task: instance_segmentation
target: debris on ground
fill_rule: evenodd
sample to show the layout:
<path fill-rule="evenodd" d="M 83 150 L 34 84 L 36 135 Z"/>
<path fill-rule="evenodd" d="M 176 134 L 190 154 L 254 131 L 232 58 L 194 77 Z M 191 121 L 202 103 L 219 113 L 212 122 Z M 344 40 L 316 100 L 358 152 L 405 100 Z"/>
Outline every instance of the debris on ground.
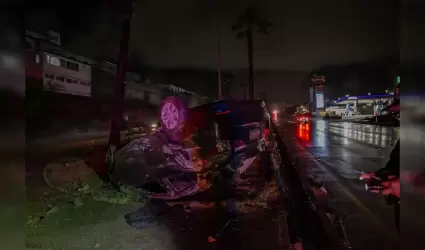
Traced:
<path fill-rule="evenodd" d="M 47 184 L 52 188 L 64 193 L 66 193 L 72 196 L 87 197 L 97 201 L 107 202 L 114 204 L 120 204 L 137 203 L 142 202 L 140 193 L 136 190 L 129 187 L 115 187 L 101 180 L 94 170 L 86 165 L 83 159 L 66 159 L 55 163 L 47 164 L 44 170 L 43 176 Z"/>
<path fill-rule="evenodd" d="M 91 201 L 105 202 L 112 204 L 137 204 L 141 206 L 145 205 L 145 200 L 138 191 L 129 187 L 115 187 L 101 180 L 95 172 L 85 164 L 84 160 L 77 158 L 71 158 L 69 159 L 61 159 L 55 162 L 46 165 L 43 172 L 43 176 L 46 183 L 51 188 L 50 195 L 56 191 L 62 194 L 44 201 L 41 208 L 33 214 L 29 214 L 25 225 L 32 226 L 49 216 L 56 213 L 60 210 L 65 210 L 70 208 L 74 209 L 82 207 L 86 202 Z M 49 196 L 49 192 L 47 192 L 46 196 Z"/>
<path fill-rule="evenodd" d="M 217 242 L 216 241 L 216 240 L 213 236 L 209 236 L 208 238 L 208 242 L 211 243 Z"/>
<path fill-rule="evenodd" d="M 269 208 L 269 201 L 274 199 L 280 195 L 279 192 L 278 188 L 274 182 L 268 184 L 260 191 L 258 195 L 256 195 L 254 199 L 252 199 L 248 198 L 242 201 L 238 202 L 237 203 L 238 207 L 238 211 L 244 213 L 248 213 L 252 210 L 254 210 L 258 208 L 265 209 Z"/>

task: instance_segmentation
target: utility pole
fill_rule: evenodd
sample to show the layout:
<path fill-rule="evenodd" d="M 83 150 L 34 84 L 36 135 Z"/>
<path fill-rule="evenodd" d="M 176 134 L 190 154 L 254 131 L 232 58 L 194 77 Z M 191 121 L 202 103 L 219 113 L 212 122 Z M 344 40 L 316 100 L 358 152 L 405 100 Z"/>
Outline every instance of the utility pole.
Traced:
<path fill-rule="evenodd" d="M 133 0 L 125 0 L 123 3 L 123 18 L 121 35 L 120 44 L 120 48 L 117 67 L 116 70 L 116 76 L 114 86 L 114 96 L 112 110 L 112 114 L 110 123 L 109 148 L 113 153 L 119 145 L 121 140 L 120 136 L 121 126 L 123 118 L 124 101 L 125 89 L 125 77 L 127 69 L 128 57 L 130 35 L 131 21 L 133 14 Z"/>

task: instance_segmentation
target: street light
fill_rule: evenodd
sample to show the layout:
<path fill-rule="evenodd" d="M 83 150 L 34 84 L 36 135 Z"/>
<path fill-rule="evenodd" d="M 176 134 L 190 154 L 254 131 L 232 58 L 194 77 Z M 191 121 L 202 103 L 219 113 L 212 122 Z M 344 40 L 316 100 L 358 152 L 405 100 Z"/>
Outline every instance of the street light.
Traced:
<path fill-rule="evenodd" d="M 385 90 L 385 91 L 387 95 L 389 91 L 387 90 Z"/>
<path fill-rule="evenodd" d="M 368 94 L 369 95 L 371 95 L 370 91 Z"/>

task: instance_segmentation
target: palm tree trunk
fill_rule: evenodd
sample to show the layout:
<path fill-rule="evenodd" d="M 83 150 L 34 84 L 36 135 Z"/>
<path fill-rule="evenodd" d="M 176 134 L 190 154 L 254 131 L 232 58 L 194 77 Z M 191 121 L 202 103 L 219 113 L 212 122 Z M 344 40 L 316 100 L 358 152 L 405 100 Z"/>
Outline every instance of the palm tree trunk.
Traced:
<path fill-rule="evenodd" d="M 113 145 L 118 146 L 120 143 L 120 136 L 121 124 L 123 119 L 123 115 L 125 87 L 125 76 L 127 68 L 128 54 L 129 49 L 130 29 L 133 10 L 132 6 L 133 0 L 128 0 L 124 3 L 129 5 L 125 7 L 124 19 L 122 25 L 122 31 L 120 43 L 120 49 L 117 68 L 114 89 L 114 97 L 112 110 L 112 114 L 110 126 L 109 145 Z"/>
<path fill-rule="evenodd" d="M 254 78 L 253 65 L 253 39 L 252 28 L 250 25 L 247 30 L 247 43 L 248 53 L 249 73 L 249 98 L 250 100 L 254 100 L 254 81 L 253 76 Z"/>

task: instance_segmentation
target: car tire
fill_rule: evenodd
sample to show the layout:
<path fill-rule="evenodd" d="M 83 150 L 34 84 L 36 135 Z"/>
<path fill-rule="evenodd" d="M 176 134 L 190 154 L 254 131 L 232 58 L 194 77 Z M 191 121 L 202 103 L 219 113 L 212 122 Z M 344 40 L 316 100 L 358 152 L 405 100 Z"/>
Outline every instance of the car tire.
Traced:
<path fill-rule="evenodd" d="M 187 119 L 188 113 L 188 108 L 185 102 L 178 97 L 174 96 L 170 96 L 165 99 L 161 105 L 160 111 L 160 115 L 162 128 L 165 133 L 170 141 L 175 142 L 180 142 L 183 138 L 183 131 L 185 123 Z"/>
<path fill-rule="evenodd" d="M 149 209 L 145 208 L 141 208 L 135 212 L 129 213 L 124 216 L 128 225 L 132 226 L 138 229 L 144 229 L 151 228 L 157 225 L 157 216 Z"/>

